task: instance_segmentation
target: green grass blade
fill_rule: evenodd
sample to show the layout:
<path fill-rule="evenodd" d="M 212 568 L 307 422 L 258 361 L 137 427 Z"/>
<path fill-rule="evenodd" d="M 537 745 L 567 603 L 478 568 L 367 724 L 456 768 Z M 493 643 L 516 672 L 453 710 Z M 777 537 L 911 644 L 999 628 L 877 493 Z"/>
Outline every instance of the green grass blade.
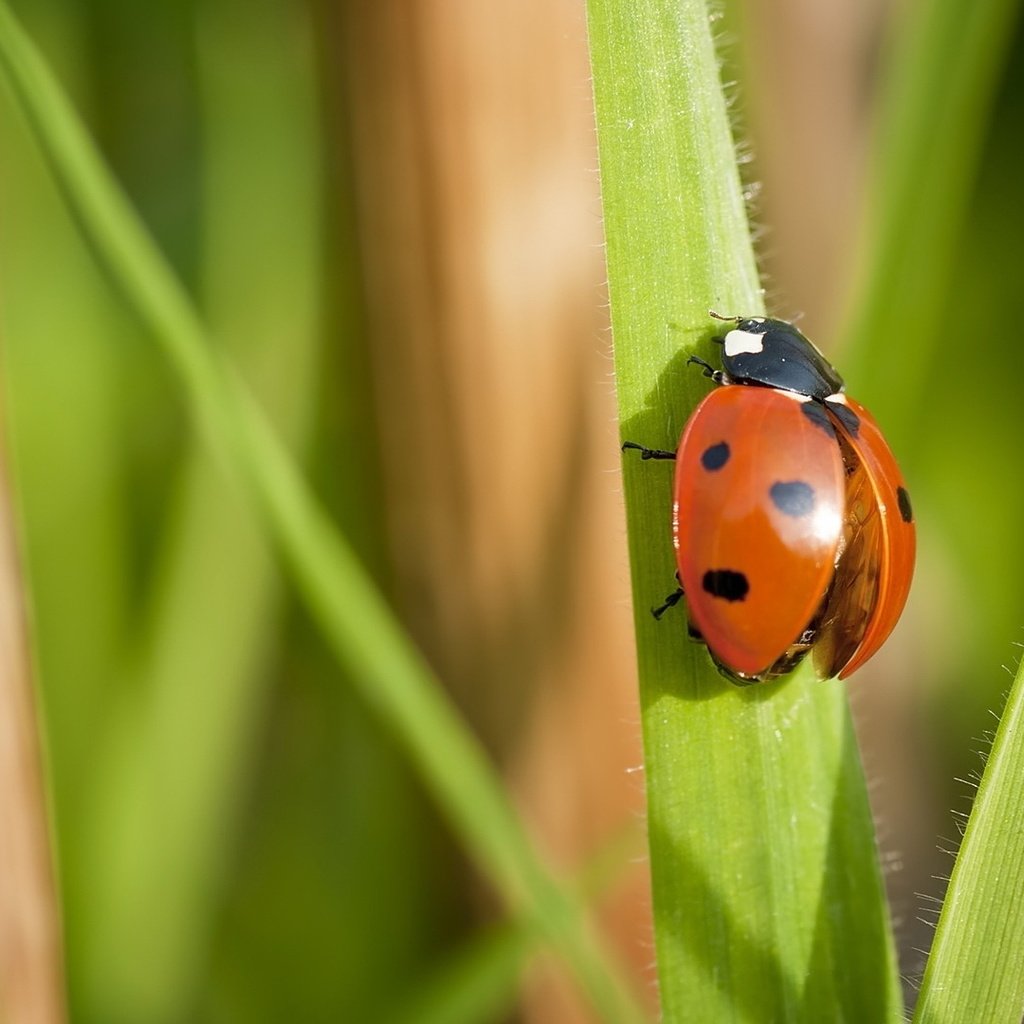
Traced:
<path fill-rule="evenodd" d="M 1019 781 L 1024 777 L 1024 665 L 1022 661 L 1001 719 L 973 806 L 942 909 L 914 1017 L 915 1024 L 959 1024 L 966 1021 L 983 1021 L 987 1024 L 1018 1024 L 1024 1014 L 1024 885 L 1024 794 Z"/>
<path fill-rule="evenodd" d="M 535 937 L 516 923 L 506 923 L 473 938 L 469 944 L 450 958 L 424 988 L 397 1010 L 385 1016 L 387 1024 L 476 1024 L 505 1019 L 513 1012 L 519 978 L 525 963 L 536 944 Z"/>
<path fill-rule="evenodd" d="M 455 953 L 410 997 L 406 997 L 394 1012 L 384 1015 L 389 1024 L 478 1024 L 501 1019 L 511 1013 L 524 964 L 542 949 L 537 932 L 526 920 L 506 921 L 483 930 Z M 627 864 L 641 854 L 639 831 L 632 824 L 606 842 L 583 868 L 576 879 L 577 889 L 586 903 L 593 903 L 603 891 L 620 879 Z"/>
<path fill-rule="evenodd" d="M 150 609 L 122 709 L 96 755 L 101 767 L 89 821 L 90 930 L 80 943 L 93 1019 L 159 1022 L 186 1017 L 207 953 L 235 809 L 264 702 L 279 586 L 265 539 L 231 482 L 196 441 L 188 454 L 172 507 Z M 236 0 L 215 0 L 205 5 L 199 26 L 200 82 L 205 134 L 206 192 L 204 289 L 210 318 L 246 376 L 254 382 L 284 435 L 293 441 L 307 432 L 318 331 L 316 320 L 319 232 L 317 153 L 309 38 L 279 3 L 240 8 Z"/>
<path fill-rule="evenodd" d="M 166 349 L 205 436 L 245 478 L 302 596 L 340 662 L 350 668 L 355 685 L 401 740 L 471 854 L 511 906 L 522 911 L 567 960 L 597 1008 L 607 1020 L 635 1021 L 644 1019 L 585 920 L 578 902 L 547 873 L 532 847 L 480 745 L 459 719 L 423 660 L 391 614 L 355 556 L 317 504 L 279 440 L 241 383 L 213 354 L 189 302 L 104 167 L 51 74 L 4 4 L 0 4 L 0 62 L 85 231 L 113 277 Z"/>
<path fill-rule="evenodd" d="M 681 615 L 656 624 L 647 610 L 672 588 L 674 566 L 669 534 L 671 467 L 625 459 L 625 485 L 640 668 L 656 942 L 665 1021 L 895 1021 L 903 1018 L 898 979 L 866 793 L 842 685 L 814 683 L 805 672 L 784 683 L 741 690 L 724 683 L 700 647 L 688 643 Z M 589 17 L 617 382 L 623 437 L 661 448 L 673 448 L 685 419 L 707 384 L 684 362 L 691 351 L 714 359 L 709 306 L 724 314 L 755 314 L 763 306 L 708 17 L 703 0 L 589 0 Z"/>
<path fill-rule="evenodd" d="M 1019 6 L 1016 0 L 983 0 L 965 5 L 954 0 L 924 0 L 907 6 L 888 47 L 887 78 L 874 140 L 865 239 L 845 337 L 848 352 L 843 365 L 849 379 L 868 384 L 873 408 L 884 415 L 887 433 L 897 442 L 912 440 L 926 376 L 922 372 L 931 345 L 940 341 L 938 327 L 953 256 L 989 120 L 988 114 L 1011 41 Z"/>
<path fill-rule="evenodd" d="M 92 256 L 69 225 L 66 212 L 6 88 L 0 98 L 0 149 L 2 161 L 0 300 L 5 431 L 9 439 L 11 475 L 19 513 L 22 553 L 30 586 L 34 642 L 55 814 L 60 818 L 59 861 L 68 927 L 73 933 L 77 920 L 71 866 L 77 852 L 77 817 L 82 783 L 92 777 L 95 761 L 94 742 L 112 686 L 110 667 L 132 629 L 128 587 L 129 519 L 122 473 L 125 453 L 123 367 L 119 350 L 127 318 L 101 285 Z M 63 53 L 64 67 L 76 68 L 83 32 L 77 16 L 57 34 L 44 14 L 40 28 Z"/>
<path fill-rule="evenodd" d="M 296 478 L 294 467 L 245 393 L 236 388 L 224 392 L 244 429 L 239 434 L 239 456 L 248 471 L 298 586 L 340 660 L 349 666 L 366 696 L 405 744 L 466 844 L 511 905 L 519 908 L 566 958 L 602 1013 L 612 1020 L 643 1020 L 583 923 L 579 905 L 551 880 L 534 854 L 478 743 L 456 717 L 427 668 L 366 578 L 354 556 Z"/>

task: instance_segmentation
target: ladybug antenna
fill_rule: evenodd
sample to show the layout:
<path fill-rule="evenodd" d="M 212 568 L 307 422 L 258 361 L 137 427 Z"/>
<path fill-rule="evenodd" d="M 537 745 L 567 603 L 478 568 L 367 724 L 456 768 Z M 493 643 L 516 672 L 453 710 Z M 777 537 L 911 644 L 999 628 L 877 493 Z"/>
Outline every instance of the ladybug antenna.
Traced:
<path fill-rule="evenodd" d="M 716 311 L 709 309 L 708 312 L 711 317 L 720 321 L 733 322 L 738 322 L 744 318 L 740 316 L 727 316 L 719 314 Z"/>

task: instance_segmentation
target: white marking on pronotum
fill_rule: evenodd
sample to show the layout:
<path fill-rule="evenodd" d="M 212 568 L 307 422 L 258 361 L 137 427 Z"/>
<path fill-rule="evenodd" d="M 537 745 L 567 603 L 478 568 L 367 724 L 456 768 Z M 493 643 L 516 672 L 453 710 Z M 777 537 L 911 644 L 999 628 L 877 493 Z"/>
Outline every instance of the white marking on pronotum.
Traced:
<path fill-rule="evenodd" d="M 847 405 L 846 395 L 842 393 L 836 393 L 826 397 L 825 401 L 841 405 Z"/>
<path fill-rule="evenodd" d="M 725 356 L 734 357 L 744 353 L 754 354 L 762 352 L 764 335 L 760 333 L 754 333 L 735 329 L 728 332 L 725 337 L 724 346 Z"/>
<path fill-rule="evenodd" d="M 787 397 L 800 403 L 806 403 L 812 401 L 811 396 L 782 389 L 773 389 L 779 394 L 785 395 Z"/>

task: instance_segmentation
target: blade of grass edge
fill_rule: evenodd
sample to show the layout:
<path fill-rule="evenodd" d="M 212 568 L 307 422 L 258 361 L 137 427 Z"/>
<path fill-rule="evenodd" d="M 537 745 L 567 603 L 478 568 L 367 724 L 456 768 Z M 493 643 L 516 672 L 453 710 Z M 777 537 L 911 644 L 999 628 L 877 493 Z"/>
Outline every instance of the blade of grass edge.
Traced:
<path fill-rule="evenodd" d="M 902 1020 L 903 1009 L 870 812 L 844 690 L 836 681 L 818 685 L 806 671 L 783 683 L 740 690 L 724 683 L 701 648 L 688 643 L 679 617 L 657 624 L 647 611 L 672 587 L 674 566 L 669 530 L 671 472 L 666 465 L 625 459 L 624 476 L 641 687 L 656 946 L 665 1022 L 750 1020 Z M 763 305 L 707 10 L 703 0 L 589 0 L 588 11 L 618 395 L 623 438 L 672 449 L 687 415 L 707 386 L 685 361 L 694 350 L 714 359 L 709 306 L 724 314 L 757 315 Z"/>
<path fill-rule="evenodd" d="M 915 1024 L 956 1024 L 963 1021 L 983 1021 L 987 1024 L 1018 1024 L 1024 1014 L 1024 904 L 1019 896 L 1024 889 L 1024 801 L 1019 780 L 1024 777 L 1024 660 L 1020 665 L 993 741 L 944 900 L 913 1020 Z"/>
<path fill-rule="evenodd" d="M 427 665 L 396 622 L 356 558 L 316 502 L 280 442 L 245 388 L 207 345 L 202 327 L 182 290 L 98 156 L 57 82 L 5 3 L 0 3 L 0 63 L 83 229 L 126 296 L 165 347 L 182 381 L 203 435 L 247 483 L 297 587 L 337 657 L 350 668 L 361 693 L 400 738 L 452 824 L 488 878 L 516 911 L 527 915 L 568 962 L 599 1012 L 610 1021 L 641 1021 L 645 1018 L 574 898 L 550 876 L 533 849 L 481 746 L 463 724 Z"/>

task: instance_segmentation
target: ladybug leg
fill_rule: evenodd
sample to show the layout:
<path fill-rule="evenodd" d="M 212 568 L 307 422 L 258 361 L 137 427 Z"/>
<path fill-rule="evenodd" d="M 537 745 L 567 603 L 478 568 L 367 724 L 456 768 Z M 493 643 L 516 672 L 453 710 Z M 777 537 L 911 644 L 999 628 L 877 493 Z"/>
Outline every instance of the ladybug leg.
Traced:
<path fill-rule="evenodd" d="M 656 620 L 659 620 L 665 612 L 676 605 L 684 596 L 684 592 L 682 587 L 678 587 L 675 591 L 666 598 L 662 605 L 652 610 L 652 614 Z"/>
<path fill-rule="evenodd" d="M 641 451 L 641 457 L 644 461 L 653 459 L 658 460 L 676 460 L 676 452 L 656 449 L 650 449 L 637 443 L 631 441 L 627 441 L 622 444 L 622 451 L 629 449 Z"/>
<path fill-rule="evenodd" d="M 716 370 L 707 362 L 700 357 L 691 355 L 687 361 L 687 365 L 695 364 L 702 367 L 703 375 L 711 379 L 717 384 L 724 384 L 726 379 L 724 374 L 721 370 Z"/>
<path fill-rule="evenodd" d="M 712 659 L 720 675 L 733 685 L 739 687 L 746 687 L 758 684 L 764 680 L 753 678 L 746 678 L 735 673 L 719 662 L 713 657 Z"/>

